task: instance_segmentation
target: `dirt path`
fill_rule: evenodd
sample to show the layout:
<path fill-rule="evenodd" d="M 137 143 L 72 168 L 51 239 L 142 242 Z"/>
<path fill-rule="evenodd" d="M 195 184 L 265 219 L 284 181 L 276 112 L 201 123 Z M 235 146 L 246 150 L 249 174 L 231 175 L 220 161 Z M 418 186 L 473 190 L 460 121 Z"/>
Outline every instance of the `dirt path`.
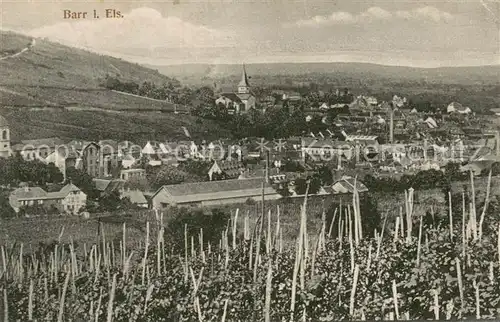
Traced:
<path fill-rule="evenodd" d="M 36 45 L 35 39 L 32 39 L 31 43 L 27 46 L 29 47 L 24 48 L 20 51 L 14 54 L 6 56 L 0 58 L 0 62 L 2 60 L 5 60 L 9 58 L 13 58 L 18 56 L 29 50 L 31 48 Z"/>

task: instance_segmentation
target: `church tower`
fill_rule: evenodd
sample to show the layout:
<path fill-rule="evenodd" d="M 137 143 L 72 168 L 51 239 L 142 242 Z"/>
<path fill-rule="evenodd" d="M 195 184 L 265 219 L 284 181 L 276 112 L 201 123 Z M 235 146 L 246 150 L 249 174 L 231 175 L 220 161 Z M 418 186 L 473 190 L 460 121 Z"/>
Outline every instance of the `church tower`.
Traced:
<path fill-rule="evenodd" d="M 249 94 L 250 92 L 250 86 L 248 82 L 248 78 L 246 72 L 245 65 L 243 65 L 243 70 L 241 79 L 238 85 L 238 94 Z"/>
<path fill-rule="evenodd" d="M 0 158 L 5 158 L 9 157 L 11 152 L 10 143 L 10 132 L 9 125 L 6 119 L 0 115 Z"/>

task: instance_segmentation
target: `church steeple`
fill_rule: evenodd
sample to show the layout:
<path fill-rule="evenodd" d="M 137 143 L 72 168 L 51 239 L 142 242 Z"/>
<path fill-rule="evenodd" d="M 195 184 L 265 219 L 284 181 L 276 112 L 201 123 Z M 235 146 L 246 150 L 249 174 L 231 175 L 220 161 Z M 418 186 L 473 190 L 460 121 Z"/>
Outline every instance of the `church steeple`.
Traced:
<path fill-rule="evenodd" d="M 242 77 L 238 85 L 238 93 L 241 94 L 245 94 L 250 93 L 250 86 L 248 82 L 248 78 L 246 72 L 245 65 L 243 65 Z"/>

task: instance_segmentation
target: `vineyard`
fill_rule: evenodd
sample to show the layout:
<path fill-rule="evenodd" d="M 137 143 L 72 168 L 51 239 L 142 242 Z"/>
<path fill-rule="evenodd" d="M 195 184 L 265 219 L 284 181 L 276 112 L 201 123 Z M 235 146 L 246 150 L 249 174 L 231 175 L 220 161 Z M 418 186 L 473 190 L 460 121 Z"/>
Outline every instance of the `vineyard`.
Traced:
<path fill-rule="evenodd" d="M 358 193 L 354 192 L 352 203 L 335 211 L 330 218 L 323 214 L 321 228 L 315 232 L 308 228 L 307 196 L 301 208 L 299 234 L 292 244 L 284 241 L 280 207 L 269 209 L 263 203 L 256 222 L 247 214 L 234 213 L 216 242 L 207 240 L 202 228 L 193 235 L 186 225 L 180 243 L 165 239 L 164 215 L 157 212 L 155 220 L 146 223 L 144 239 L 139 247 L 129 250 L 127 226 L 123 224 L 121 238 L 108 240 L 104 231 L 95 244 L 79 246 L 57 242 L 50 247 L 27 252 L 27 245 L 4 245 L 1 249 L 2 273 L 1 292 L 4 321 L 240 321 L 254 320 L 277 321 L 390 320 L 427 319 L 499 319 L 500 313 L 500 221 L 486 215 L 490 194 L 491 173 L 483 206 L 477 210 L 473 176 L 469 196 L 462 195 L 461 213 L 452 213 L 450 192 L 446 224 L 429 225 L 421 215 L 414 212 L 412 189 L 406 191 L 404 205 L 394 221 L 386 215 L 381 227 L 371 232 L 365 231 L 361 214 Z M 62 232 L 55 240 L 61 240 Z"/>

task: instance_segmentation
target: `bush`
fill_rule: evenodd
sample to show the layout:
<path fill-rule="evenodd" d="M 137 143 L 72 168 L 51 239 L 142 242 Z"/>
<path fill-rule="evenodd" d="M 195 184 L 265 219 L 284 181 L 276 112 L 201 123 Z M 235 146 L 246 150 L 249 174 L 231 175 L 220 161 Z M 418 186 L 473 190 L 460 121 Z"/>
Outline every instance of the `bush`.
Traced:
<path fill-rule="evenodd" d="M 166 232 L 169 236 L 165 239 L 172 242 L 174 248 L 178 250 L 184 250 L 184 230 L 186 225 L 188 236 L 198 236 L 201 227 L 203 230 L 204 245 L 210 242 L 213 247 L 220 240 L 222 232 L 224 231 L 230 218 L 230 214 L 218 209 L 208 210 L 204 209 L 172 208 L 172 212 L 175 213 L 168 223 Z M 188 240 L 188 244 L 190 245 L 190 240 Z"/>
<path fill-rule="evenodd" d="M 375 229 L 377 229 L 380 233 L 381 225 L 381 216 L 378 210 L 376 198 L 369 193 L 365 193 L 360 195 L 359 199 L 361 216 L 362 220 L 363 236 L 372 237 Z M 340 203 L 332 203 L 328 209 L 326 215 L 326 227 L 328 233 L 328 231 L 333 219 L 336 208 L 338 213 L 336 214 L 332 229 L 332 236 L 334 237 L 338 235 L 338 230 L 339 220 L 342 219 L 344 223 L 347 219 L 348 209 L 345 202 L 340 208 Z M 352 217 L 354 213 L 351 206 L 350 212 Z M 350 196 L 348 200 L 351 200 Z M 349 201 L 349 205 L 352 203 Z"/>
<path fill-rule="evenodd" d="M 253 199 L 252 198 L 248 198 L 245 202 L 246 205 L 255 205 L 256 203 L 257 202 Z"/>

